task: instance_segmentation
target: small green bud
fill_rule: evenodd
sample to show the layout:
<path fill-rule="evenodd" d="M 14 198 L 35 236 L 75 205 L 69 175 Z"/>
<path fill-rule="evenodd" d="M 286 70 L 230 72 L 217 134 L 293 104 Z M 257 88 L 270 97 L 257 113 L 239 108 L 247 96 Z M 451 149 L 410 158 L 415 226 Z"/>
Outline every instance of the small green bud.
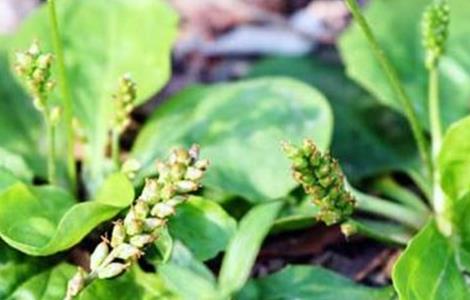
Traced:
<path fill-rule="evenodd" d="M 136 218 L 135 213 L 133 209 L 131 209 L 126 216 L 124 220 L 124 225 L 127 234 L 133 236 L 131 235 L 139 234 L 143 229 L 143 220 Z"/>
<path fill-rule="evenodd" d="M 197 161 L 199 159 L 200 151 L 200 146 L 195 144 L 193 144 L 188 151 L 190 157 L 193 161 Z"/>
<path fill-rule="evenodd" d="M 156 203 L 159 199 L 159 197 L 157 189 L 157 181 L 153 179 L 146 179 L 144 187 L 140 196 L 139 195 L 139 200 L 152 204 Z"/>
<path fill-rule="evenodd" d="M 201 160 L 197 160 L 194 166 L 194 167 L 200 170 L 205 171 L 208 167 L 210 163 L 209 164 L 209 160 L 205 159 Z"/>
<path fill-rule="evenodd" d="M 148 218 L 144 220 L 144 231 L 147 232 L 152 232 L 156 229 L 165 225 L 165 220 L 157 218 Z"/>
<path fill-rule="evenodd" d="M 90 268 L 92 271 L 97 269 L 109 254 L 109 248 L 106 242 L 102 241 L 95 249 L 91 255 L 90 260 Z"/>
<path fill-rule="evenodd" d="M 80 267 L 79 267 L 77 271 L 73 277 L 72 277 L 68 283 L 67 290 L 67 295 L 71 296 L 72 297 L 77 296 L 81 290 L 85 287 L 85 280 L 87 275 L 85 271 Z"/>
<path fill-rule="evenodd" d="M 115 126 L 121 133 L 130 123 L 130 113 L 133 109 L 135 104 L 136 95 L 137 95 L 135 82 L 132 80 L 129 74 L 125 74 L 120 78 L 119 83 L 117 90 L 113 96 L 115 105 L 115 114 L 113 122 L 114 122 L 113 126 Z"/>
<path fill-rule="evenodd" d="M 176 191 L 179 193 L 187 193 L 195 191 L 199 188 L 198 184 L 195 183 L 195 182 L 188 180 L 181 180 L 183 181 L 178 181 L 175 186 L 176 186 Z"/>
<path fill-rule="evenodd" d="M 353 235 L 357 234 L 358 230 L 357 225 L 351 222 L 346 222 L 342 224 L 341 225 L 341 230 L 343 234 L 347 237 L 349 237 Z"/>
<path fill-rule="evenodd" d="M 163 202 L 159 202 L 161 203 L 158 203 L 152 208 L 151 215 L 157 217 L 161 219 L 164 219 L 175 214 L 175 209 L 174 207 Z"/>
<path fill-rule="evenodd" d="M 148 205 L 148 204 L 143 201 L 137 201 L 133 209 L 134 209 L 134 213 L 136 218 L 142 220 L 144 220 L 147 216 L 149 213 L 150 209 Z"/>
<path fill-rule="evenodd" d="M 132 245 L 138 248 L 142 248 L 147 245 L 155 241 L 156 237 L 150 234 L 140 234 L 142 235 L 137 235 L 131 238 L 129 242 Z"/>
<path fill-rule="evenodd" d="M 99 279 L 106 279 L 118 276 L 122 273 L 128 268 L 129 264 L 117 263 L 110 263 L 110 264 L 103 268 L 98 270 L 97 274 Z"/>
<path fill-rule="evenodd" d="M 119 221 L 115 223 L 113 228 L 111 240 L 111 246 L 114 248 L 123 243 L 125 243 L 124 242 L 126 238 L 126 230 L 122 222 L 120 221 Z"/>
<path fill-rule="evenodd" d="M 136 173 L 141 167 L 141 165 L 139 161 L 133 158 L 128 158 L 123 164 L 121 168 L 121 172 L 126 175 L 129 179 L 134 179 L 136 175 Z"/>
<path fill-rule="evenodd" d="M 190 163 L 191 159 L 191 157 L 189 153 L 186 149 L 182 148 L 178 148 L 173 151 L 174 157 L 174 161 L 173 163 L 170 157 L 170 164 L 176 163 L 180 163 L 186 165 L 187 165 Z"/>
<path fill-rule="evenodd" d="M 192 181 L 197 181 L 201 179 L 203 177 L 204 173 L 201 169 L 194 167 L 190 167 L 186 170 L 185 179 Z"/>
<path fill-rule="evenodd" d="M 128 260 L 134 260 L 139 258 L 142 254 L 142 252 L 136 246 L 124 243 L 120 245 L 113 249 L 113 253 L 116 258 L 122 259 L 127 261 Z"/>

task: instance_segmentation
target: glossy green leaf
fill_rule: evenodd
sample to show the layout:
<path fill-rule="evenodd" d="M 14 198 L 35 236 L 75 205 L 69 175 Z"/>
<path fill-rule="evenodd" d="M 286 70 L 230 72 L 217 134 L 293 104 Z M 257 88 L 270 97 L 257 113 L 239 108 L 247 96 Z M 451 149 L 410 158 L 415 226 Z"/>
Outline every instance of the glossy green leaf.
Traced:
<path fill-rule="evenodd" d="M 366 11 L 365 16 L 385 53 L 396 68 L 399 76 L 404 83 L 406 89 L 423 124 L 428 124 L 427 109 L 427 73 L 424 66 L 424 55 L 420 27 L 420 23 L 422 12 L 430 0 L 396 0 L 392 1 L 384 0 L 370 1 Z M 468 100 L 470 96 L 470 45 L 467 38 L 470 33 L 470 29 L 467 25 L 470 12 L 470 3 L 465 0 L 448 0 L 451 10 L 451 18 L 446 54 L 442 59 L 439 72 L 441 76 L 441 103 L 442 119 L 446 125 L 460 118 L 469 112 Z M 340 43 L 340 50 L 347 67 L 348 74 L 385 104 L 402 112 L 401 105 L 389 85 L 387 79 L 364 36 L 358 26 L 354 25 L 342 37 Z"/>
<path fill-rule="evenodd" d="M 216 283 L 214 275 L 211 272 L 203 263 L 197 260 L 190 250 L 183 246 L 180 242 L 176 242 L 173 251 L 171 261 L 167 264 L 162 265 L 157 267 L 158 273 L 166 284 L 166 286 L 182 299 L 187 300 L 197 299 L 216 300 L 220 299 L 216 287 Z"/>
<path fill-rule="evenodd" d="M 11 186 L 19 182 L 19 179 L 16 177 L 9 171 L 5 169 L 0 168 L 0 194 Z"/>
<path fill-rule="evenodd" d="M 254 202 L 285 196 L 296 184 L 290 176 L 289 163 L 280 149 L 280 140 L 299 141 L 306 137 L 313 138 L 323 150 L 329 146 L 332 128 L 332 118 L 329 106 L 325 99 L 320 93 L 304 84 L 290 79 L 282 78 L 266 78 L 240 82 L 216 85 L 212 87 L 193 87 L 180 93 L 161 106 L 147 123 L 138 137 L 133 149 L 133 155 L 147 168 L 143 173 L 153 172 L 153 161 L 166 155 L 169 148 L 179 144 L 187 146 L 193 143 L 201 144 L 202 156 L 211 160 L 211 164 L 204 181 L 204 186 L 244 197 Z"/>
<path fill-rule="evenodd" d="M 299 265 L 297 266 L 288 266 L 280 271 L 265 277 L 251 281 L 235 299 L 240 300 L 256 299 L 271 300 L 289 299 L 304 300 L 312 299 L 319 300 L 348 299 L 349 300 L 388 300 L 395 299 L 395 294 L 392 288 L 371 288 L 359 285 L 348 279 L 328 270 L 319 267 Z"/>
<path fill-rule="evenodd" d="M 393 270 L 393 280 L 395 288 L 400 296 L 400 300 L 434 300 L 449 299 L 464 300 L 469 299 L 470 295 L 463 276 L 460 272 L 457 265 L 455 251 L 450 242 L 444 237 L 440 233 L 434 221 L 431 221 L 410 243 L 406 250 L 400 257 Z"/>
<path fill-rule="evenodd" d="M 225 248 L 236 229 L 236 221 L 231 217 L 216 203 L 212 201 L 197 197 L 192 197 L 189 201 L 177 209 L 177 214 L 169 221 L 169 230 L 172 236 L 181 241 L 193 252 L 197 259 L 202 260 L 206 260 L 212 258 Z"/>
<path fill-rule="evenodd" d="M 0 299 L 6 299 L 24 282 L 30 278 L 43 271 L 53 264 L 55 259 L 51 258 L 47 261 L 29 257 L 9 247 L 2 241 L 0 241 Z"/>
<path fill-rule="evenodd" d="M 339 161 L 349 180 L 355 181 L 367 176 L 371 176 L 392 170 L 402 169 L 408 167 L 416 161 L 416 152 L 414 142 L 406 123 L 402 117 L 381 104 L 373 97 L 348 78 L 342 65 L 334 62 L 325 62 L 309 57 L 303 58 L 272 58 L 266 59 L 255 65 L 248 76 L 255 77 L 270 75 L 278 75 L 289 76 L 307 83 L 321 91 L 327 98 L 332 107 L 335 121 L 333 140 L 331 148 L 332 153 Z"/>
<path fill-rule="evenodd" d="M 438 161 L 438 165 L 441 176 L 441 184 L 443 189 L 450 199 L 456 200 L 461 198 L 470 191 L 470 118 L 468 117 L 455 123 L 450 127 L 445 135 Z"/>
<path fill-rule="evenodd" d="M 116 0 L 111 3 L 107 0 L 85 0 L 77 1 L 57 1 L 58 19 L 64 45 L 65 62 L 74 105 L 74 113 L 78 116 L 90 144 L 87 153 L 87 162 L 91 167 L 92 184 L 99 180 L 104 168 L 104 157 L 111 117 L 113 113 L 112 96 L 119 79 L 124 73 L 129 72 L 138 85 L 138 96 L 137 103 L 142 103 L 159 90 L 168 81 L 170 70 L 170 50 L 176 34 L 177 17 L 165 1 L 147 0 Z M 27 19 L 15 38 L 14 46 L 21 49 L 27 47 L 34 38 L 38 38 L 46 51 L 52 49 L 52 43 L 46 6 Z M 56 92 L 55 99 L 60 99 L 60 95 Z"/>
<path fill-rule="evenodd" d="M 282 202 L 269 202 L 271 203 L 261 204 L 256 206 L 247 213 L 240 222 L 239 227 L 237 231 L 230 242 L 223 260 L 219 278 L 219 287 L 224 295 L 229 295 L 239 290 L 244 285 L 248 278 L 263 241 L 267 235 L 282 206 Z"/>
<path fill-rule="evenodd" d="M 117 174 L 110 177 L 101 188 L 95 201 L 76 204 L 74 199 L 66 192 L 58 188 L 50 186 L 34 187 L 28 186 L 22 183 L 17 183 L 9 188 L 0 195 L 0 237 L 13 247 L 31 255 L 47 255 L 67 249 L 76 244 L 94 228 L 102 222 L 111 218 L 133 201 L 134 193 L 132 185 L 123 174 Z"/>
<path fill-rule="evenodd" d="M 169 259 L 171 255 L 173 247 L 174 241 L 169 232 L 167 228 L 163 228 L 159 234 L 158 238 L 155 242 L 153 246 L 146 250 L 146 259 L 157 265 L 159 264 L 166 263 Z"/>

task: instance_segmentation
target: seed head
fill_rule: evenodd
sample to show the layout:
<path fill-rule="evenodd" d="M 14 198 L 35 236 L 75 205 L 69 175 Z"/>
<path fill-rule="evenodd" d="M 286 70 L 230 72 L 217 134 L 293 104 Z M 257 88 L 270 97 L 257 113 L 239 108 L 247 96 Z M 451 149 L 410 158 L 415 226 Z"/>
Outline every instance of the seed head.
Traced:
<path fill-rule="evenodd" d="M 133 109 L 135 105 L 135 100 L 137 95 L 136 84 L 132 79 L 129 74 L 125 74 L 120 78 L 117 90 L 113 95 L 114 102 L 115 106 L 115 111 L 114 122 L 113 126 L 120 132 L 124 131 L 130 123 L 130 114 Z"/>
<path fill-rule="evenodd" d="M 349 191 L 345 188 L 344 176 L 337 161 L 328 154 L 324 154 L 317 148 L 313 142 L 309 140 L 305 140 L 303 146 L 299 147 L 283 142 L 283 148 L 287 156 L 292 162 L 293 178 L 302 185 L 306 193 L 310 195 L 314 204 L 321 208 L 317 218 L 329 225 L 340 222 L 348 218 L 353 212 L 356 203 L 354 198 Z"/>
<path fill-rule="evenodd" d="M 426 66 L 428 69 L 434 67 L 437 63 L 439 59 L 443 54 L 445 50 L 445 45 L 448 35 L 448 30 L 450 17 L 449 12 L 450 14 L 449 6 L 446 0 L 434 0 L 425 10 L 422 17 L 422 28 L 423 44 L 426 51 Z"/>

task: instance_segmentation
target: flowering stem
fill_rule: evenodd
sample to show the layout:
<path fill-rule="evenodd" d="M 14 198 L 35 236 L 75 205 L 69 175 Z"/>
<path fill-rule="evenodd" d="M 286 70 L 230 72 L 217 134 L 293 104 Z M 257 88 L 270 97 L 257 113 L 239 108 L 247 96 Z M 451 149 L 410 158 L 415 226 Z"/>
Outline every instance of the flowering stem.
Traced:
<path fill-rule="evenodd" d="M 391 219 L 414 229 L 419 230 L 423 227 L 427 220 L 429 214 L 416 211 L 399 204 L 388 201 L 375 196 L 368 195 L 359 191 L 351 189 L 351 193 L 357 198 L 357 209 L 362 211 Z"/>
<path fill-rule="evenodd" d="M 346 0 L 346 1 L 354 18 L 365 35 L 369 43 L 374 54 L 378 60 L 389 81 L 391 87 L 394 91 L 402 105 L 406 116 L 412 130 L 413 135 L 416 141 L 421 158 L 427 169 L 430 177 L 432 173 L 432 162 L 429 150 L 429 146 L 425 136 L 424 131 L 418 119 L 410 99 L 406 93 L 404 88 L 398 77 L 396 70 L 389 61 L 370 28 L 366 20 L 362 14 L 359 6 L 356 0 Z"/>
<path fill-rule="evenodd" d="M 395 181 L 391 177 L 387 177 L 379 180 L 373 185 L 378 191 L 382 193 L 386 196 L 398 201 L 403 204 L 418 211 L 423 212 L 429 212 L 428 208 L 420 198 L 409 190 L 401 186 Z"/>
<path fill-rule="evenodd" d="M 59 84 L 63 102 L 64 112 L 64 123 L 67 140 L 67 154 L 66 161 L 68 177 L 69 177 L 72 191 L 76 191 L 76 168 L 74 154 L 74 134 L 72 126 L 73 110 L 73 104 L 67 78 L 65 67 L 62 42 L 60 36 L 55 4 L 55 0 L 48 0 L 48 4 L 49 20 L 51 28 L 53 44 L 57 62 L 58 70 Z"/>

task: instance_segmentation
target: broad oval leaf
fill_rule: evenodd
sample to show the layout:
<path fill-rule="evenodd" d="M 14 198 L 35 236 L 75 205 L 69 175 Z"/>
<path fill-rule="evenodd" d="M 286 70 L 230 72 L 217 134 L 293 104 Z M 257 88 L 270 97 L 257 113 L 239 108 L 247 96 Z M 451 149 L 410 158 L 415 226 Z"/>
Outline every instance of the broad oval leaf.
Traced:
<path fill-rule="evenodd" d="M 436 300 L 447 299 L 466 300 L 470 298 L 470 293 L 462 275 L 459 270 L 456 261 L 456 254 L 452 245 L 445 237 L 441 235 L 434 221 L 430 221 L 410 243 L 405 251 L 400 257 L 393 270 L 393 280 L 395 288 L 400 296 L 400 300 Z"/>
<path fill-rule="evenodd" d="M 198 197 L 192 197 L 184 204 L 178 208 L 175 216 L 171 218 L 168 226 L 171 236 L 183 242 L 194 254 L 196 258 L 203 261 L 212 258 L 225 249 L 229 241 L 236 230 L 236 221 L 228 215 L 226 211 L 215 202 Z"/>
<path fill-rule="evenodd" d="M 362 286 L 329 270 L 320 267 L 301 265 L 292 265 L 285 268 L 278 272 L 259 279 L 251 280 L 248 284 L 234 299 L 241 300 L 257 299 L 270 300 L 287 299 L 306 300 L 311 299 L 320 300 L 344 299 L 353 300 L 390 300 L 395 299 L 395 293 L 393 289 L 389 287 L 383 288 L 373 288 Z"/>
<path fill-rule="evenodd" d="M 148 166 L 141 175 L 150 173 L 154 161 L 167 153 L 168 149 L 178 144 L 188 146 L 193 143 L 201 144 L 202 156 L 210 159 L 211 164 L 204 181 L 205 186 L 236 195 L 243 196 L 253 202 L 285 196 L 297 184 L 291 179 L 288 162 L 280 148 L 280 140 L 300 141 L 305 137 L 313 138 L 322 149 L 328 148 L 332 131 L 332 115 L 328 104 L 322 94 L 302 83 L 286 78 L 265 78 L 234 83 L 222 84 L 211 87 L 194 87 L 181 92 L 159 108 L 141 131 L 133 148 L 133 154 L 144 166 Z"/>
<path fill-rule="evenodd" d="M 125 73 L 129 72 L 138 85 L 138 104 L 146 100 L 163 86 L 169 78 L 171 47 L 176 34 L 177 17 L 168 4 L 160 0 L 116 0 L 111 3 L 107 0 L 83 0 L 79 1 L 57 1 L 58 20 L 64 46 L 65 63 L 71 92 L 74 103 L 73 108 L 83 127 L 90 146 L 87 152 L 87 162 L 93 180 L 99 180 L 104 168 L 104 157 L 111 117 L 113 113 L 112 95 L 117 87 L 118 79 Z M 14 43 L 15 48 L 24 49 L 37 37 L 45 50 L 52 50 L 52 43 L 47 8 L 44 7 L 27 19 L 15 38 Z M 58 93 L 53 98 L 62 99 Z"/>
<path fill-rule="evenodd" d="M 371 1 L 366 9 L 365 16 L 385 53 L 396 68 L 399 76 L 404 83 L 406 89 L 423 124 L 428 124 L 427 107 L 427 74 L 424 64 L 425 57 L 422 45 L 421 29 L 420 22 L 423 10 L 432 1 L 428 0 L 396 0 L 392 1 L 384 0 Z M 449 38 L 446 48 L 446 53 L 441 62 L 440 68 L 441 84 L 441 108 L 443 122 L 447 125 L 463 116 L 469 112 L 470 84 L 470 45 L 467 41 L 470 30 L 467 24 L 470 11 L 470 3 L 465 0 L 448 0 L 451 10 Z M 397 110 L 402 111 L 401 105 L 389 85 L 387 78 L 370 48 L 362 31 L 355 23 L 342 37 L 340 43 L 340 50 L 347 67 L 348 74 L 384 103 Z"/>
<path fill-rule="evenodd" d="M 470 117 L 467 117 L 453 124 L 448 130 L 444 138 L 441 150 L 438 159 L 438 166 L 441 178 L 441 185 L 444 191 L 452 202 L 460 199 L 470 191 Z"/>
<path fill-rule="evenodd" d="M 0 169 L 5 169 L 11 172 L 14 176 L 27 182 L 31 182 L 33 178 L 33 173 L 25 161 L 22 156 L 11 152 L 1 147 L 0 148 Z"/>
<path fill-rule="evenodd" d="M 99 224 L 111 218 L 133 201 L 134 193 L 133 187 L 124 175 L 117 174 L 110 177 L 101 188 L 95 201 L 76 204 L 74 199 L 66 192 L 58 188 L 50 186 L 34 187 L 21 183 L 17 183 L 6 190 L 0 195 L 0 237 L 13 247 L 28 254 L 40 256 L 49 255 L 69 248 L 77 243 Z"/>

